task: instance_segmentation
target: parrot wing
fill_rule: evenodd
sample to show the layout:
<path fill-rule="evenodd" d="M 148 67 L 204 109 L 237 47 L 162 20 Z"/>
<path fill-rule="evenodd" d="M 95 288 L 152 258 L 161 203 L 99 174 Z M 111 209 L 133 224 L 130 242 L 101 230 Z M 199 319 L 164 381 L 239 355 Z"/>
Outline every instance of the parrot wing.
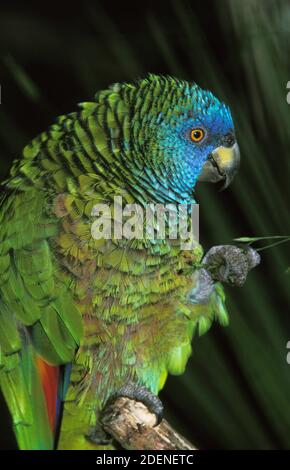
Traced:
<path fill-rule="evenodd" d="M 47 202 L 40 192 L 32 189 L 24 192 L 13 191 L 2 199 L 0 210 L 0 386 L 11 414 L 18 443 L 20 449 L 49 449 L 53 448 L 57 417 L 57 396 L 59 388 L 65 389 L 63 382 L 66 376 L 63 365 L 72 362 L 82 334 L 82 322 L 80 314 L 73 302 L 67 286 L 62 282 L 57 263 L 50 245 L 50 239 L 58 232 L 58 219 L 47 215 Z"/>

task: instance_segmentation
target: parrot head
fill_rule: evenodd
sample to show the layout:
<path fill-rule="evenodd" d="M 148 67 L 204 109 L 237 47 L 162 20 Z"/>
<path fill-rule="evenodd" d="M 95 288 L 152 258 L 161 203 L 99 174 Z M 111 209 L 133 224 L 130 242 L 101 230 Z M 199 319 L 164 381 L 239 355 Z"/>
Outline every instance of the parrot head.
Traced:
<path fill-rule="evenodd" d="M 140 129 L 135 140 L 138 154 L 142 156 L 143 168 L 144 173 L 152 175 L 161 187 L 182 196 L 186 199 L 193 191 L 197 181 L 217 182 L 224 180 L 224 188 L 229 185 L 238 169 L 240 160 L 239 149 L 236 141 L 233 122 L 229 108 L 221 102 L 209 91 L 201 89 L 198 85 L 170 77 L 164 77 L 150 74 L 147 79 L 138 82 L 132 114 L 132 128 L 136 127 L 137 122 Z"/>

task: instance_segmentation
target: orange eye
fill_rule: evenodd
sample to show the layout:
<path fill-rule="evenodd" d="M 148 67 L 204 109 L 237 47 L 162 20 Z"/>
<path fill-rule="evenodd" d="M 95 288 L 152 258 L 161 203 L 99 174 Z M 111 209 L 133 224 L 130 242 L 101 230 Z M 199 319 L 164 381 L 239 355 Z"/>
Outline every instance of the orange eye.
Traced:
<path fill-rule="evenodd" d="M 204 130 L 200 128 L 195 128 L 191 130 L 190 136 L 192 141 L 195 142 L 199 142 L 204 138 L 205 134 Z"/>

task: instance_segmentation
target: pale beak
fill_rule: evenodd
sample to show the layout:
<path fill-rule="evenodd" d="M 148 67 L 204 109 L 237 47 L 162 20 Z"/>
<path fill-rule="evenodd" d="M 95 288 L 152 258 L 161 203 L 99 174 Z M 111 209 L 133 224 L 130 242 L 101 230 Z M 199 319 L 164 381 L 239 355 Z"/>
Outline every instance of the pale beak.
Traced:
<path fill-rule="evenodd" d="M 239 148 L 237 143 L 233 143 L 235 144 L 230 147 L 221 146 L 215 149 L 208 157 L 204 165 L 201 173 L 197 181 L 212 182 L 214 183 L 222 180 L 226 180 L 222 189 L 224 189 L 229 186 L 239 168 L 240 162 L 240 153 Z"/>

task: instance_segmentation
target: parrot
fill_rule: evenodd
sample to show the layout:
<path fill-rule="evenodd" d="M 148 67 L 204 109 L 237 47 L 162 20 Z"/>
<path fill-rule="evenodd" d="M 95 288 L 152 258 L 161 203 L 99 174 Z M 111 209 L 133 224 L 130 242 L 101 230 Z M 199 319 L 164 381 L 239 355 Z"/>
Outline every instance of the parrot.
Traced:
<path fill-rule="evenodd" d="M 230 245 L 213 246 L 205 255 L 201 245 L 195 242 L 190 249 L 183 249 L 180 239 L 94 237 L 92 229 L 96 204 L 112 206 L 115 197 L 122 197 L 122 203 L 146 207 L 151 204 L 196 204 L 195 189 L 198 182 L 221 182 L 227 188 L 239 168 L 240 156 L 230 109 L 209 91 L 201 88 L 195 83 L 168 76 L 150 74 L 134 81 L 116 83 L 96 93 L 93 100 L 79 104 L 78 110 L 58 117 L 52 125 L 26 145 L 20 158 L 14 161 L 8 177 L 1 184 L 0 219 L 0 387 L 11 417 L 12 424 L 19 450 L 113 449 L 114 445 L 101 427 L 101 412 L 112 397 L 128 397 L 144 403 L 156 416 L 156 423 L 162 419 L 163 406 L 158 394 L 165 384 L 168 374 L 178 375 L 183 373 L 192 351 L 191 343 L 195 332 L 201 335 L 207 332 L 214 320 L 227 326 L 228 320 L 223 284 L 242 285 L 249 271 L 259 262 L 257 253 Z"/>

